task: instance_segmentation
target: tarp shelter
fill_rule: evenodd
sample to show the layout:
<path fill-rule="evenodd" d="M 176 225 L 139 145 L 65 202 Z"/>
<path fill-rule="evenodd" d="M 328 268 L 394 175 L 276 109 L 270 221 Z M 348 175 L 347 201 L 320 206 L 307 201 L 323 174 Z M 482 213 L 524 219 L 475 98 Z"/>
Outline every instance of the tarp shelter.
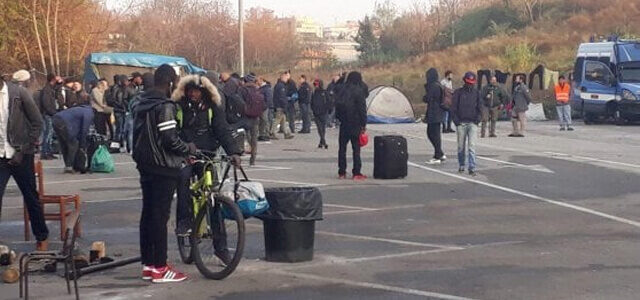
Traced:
<path fill-rule="evenodd" d="M 533 90 L 535 86 L 534 81 L 536 77 L 538 77 L 539 83 L 539 90 L 546 90 L 554 86 L 558 83 L 560 74 L 559 72 L 548 69 L 542 65 L 540 65 L 532 71 L 529 76 L 529 88 Z"/>
<path fill-rule="evenodd" d="M 414 111 L 409 99 L 404 93 L 395 87 L 387 86 L 379 86 L 370 91 L 370 94 L 366 101 L 367 105 L 367 113 L 368 123 L 379 124 L 413 123 L 415 119 Z"/>
<path fill-rule="evenodd" d="M 85 62 L 84 82 L 87 83 L 100 78 L 105 78 L 111 84 L 113 84 L 113 76 L 119 74 L 129 75 L 134 72 L 152 72 L 161 65 L 168 64 L 174 67 L 179 75 L 198 73 L 207 73 L 205 70 L 191 63 L 186 59 L 182 57 L 178 57 L 143 53 L 92 53 L 86 57 Z"/>

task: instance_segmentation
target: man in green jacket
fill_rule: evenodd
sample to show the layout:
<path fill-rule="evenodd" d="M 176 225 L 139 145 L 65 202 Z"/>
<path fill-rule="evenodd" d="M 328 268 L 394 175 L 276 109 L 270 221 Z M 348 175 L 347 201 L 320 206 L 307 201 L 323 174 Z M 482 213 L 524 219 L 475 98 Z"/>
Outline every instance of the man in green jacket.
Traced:
<path fill-rule="evenodd" d="M 481 137 L 485 139 L 486 133 L 487 122 L 491 123 L 489 131 L 490 133 L 489 137 L 496 138 L 496 124 L 499 117 L 500 113 L 504 106 L 509 100 L 509 96 L 499 84 L 496 77 L 494 75 L 491 79 L 489 84 L 483 88 L 481 93 L 483 101 L 483 109 L 481 131 Z"/>

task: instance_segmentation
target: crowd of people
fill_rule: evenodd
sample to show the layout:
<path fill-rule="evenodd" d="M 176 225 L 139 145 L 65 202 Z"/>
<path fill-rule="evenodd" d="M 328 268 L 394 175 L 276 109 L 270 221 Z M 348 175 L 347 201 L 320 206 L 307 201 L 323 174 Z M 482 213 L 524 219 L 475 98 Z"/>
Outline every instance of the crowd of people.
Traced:
<path fill-rule="evenodd" d="M 476 176 L 476 152 L 475 145 L 478 137 L 483 138 L 487 137 L 487 126 L 489 132 L 488 137 L 496 139 L 496 124 L 505 109 L 510 112 L 513 130 L 509 137 L 524 137 L 527 120 L 526 113 L 532 100 L 531 93 L 522 76 L 516 76 L 513 90 L 510 96 L 495 76 L 491 77 L 488 85 L 480 90 L 476 87 L 477 81 L 477 75 L 473 72 L 466 72 L 462 78 L 463 86 L 454 90 L 452 81 L 453 71 L 445 71 L 445 78 L 439 81 L 438 71 L 434 68 L 430 68 L 426 73 L 425 95 L 423 99 L 427 105 L 427 109 L 424 120 L 427 125 L 427 136 L 434 149 L 434 155 L 426 164 L 439 164 L 448 159 L 442 149 L 442 141 L 441 134 L 448 133 L 457 133 L 459 173 L 464 173 L 467 168 L 470 176 Z M 573 131 L 569 101 L 571 89 L 564 76 L 560 76 L 554 90 L 561 131 Z M 456 125 L 456 131 L 451 128 L 451 121 Z"/>

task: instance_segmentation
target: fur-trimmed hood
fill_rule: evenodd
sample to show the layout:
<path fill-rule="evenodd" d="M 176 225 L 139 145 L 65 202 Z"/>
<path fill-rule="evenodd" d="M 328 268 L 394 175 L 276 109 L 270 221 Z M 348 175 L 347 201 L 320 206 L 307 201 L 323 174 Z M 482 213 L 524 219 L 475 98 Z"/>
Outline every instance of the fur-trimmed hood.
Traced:
<path fill-rule="evenodd" d="M 215 105 L 220 106 L 222 105 L 221 97 L 218 90 L 214 84 L 210 80 L 204 76 L 198 75 L 187 75 L 189 76 L 182 77 L 179 82 L 177 87 L 172 94 L 171 99 L 177 102 L 181 100 L 185 96 L 185 92 L 186 86 L 190 83 L 192 83 L 201 88 L 201 90 L 209 95 L 208 99 L 209 98 Z"/>

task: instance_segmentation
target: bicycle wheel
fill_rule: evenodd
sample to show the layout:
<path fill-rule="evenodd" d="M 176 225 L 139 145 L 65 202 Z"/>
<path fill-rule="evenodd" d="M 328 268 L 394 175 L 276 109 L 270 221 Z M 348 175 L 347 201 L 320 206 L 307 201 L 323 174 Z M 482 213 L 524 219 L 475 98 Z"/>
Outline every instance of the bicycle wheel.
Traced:
<path fill-rule="evenodd" d="M 243 216 L 239 208 L 234 201 L 226 197 L 219 196 L 215 198 L 214 205 L 200 211 L 197 216 L 195 224 L 197 224 L 191 238 L 193 259 L 198 269 L 206 278 L 216 280 L 221 280 L 229 276 L 236 268 L 241 260 L 244 248 L 245 236 L 245 226 Z"/>
<path fill-rule="evenodd" d="M 183 263 L 188 264 L 192 264 L 193 262 L 192 248 L 191 244 L 190 237 L 186 236 L 177 236 L 177 241 L 180 257 Z"/>

